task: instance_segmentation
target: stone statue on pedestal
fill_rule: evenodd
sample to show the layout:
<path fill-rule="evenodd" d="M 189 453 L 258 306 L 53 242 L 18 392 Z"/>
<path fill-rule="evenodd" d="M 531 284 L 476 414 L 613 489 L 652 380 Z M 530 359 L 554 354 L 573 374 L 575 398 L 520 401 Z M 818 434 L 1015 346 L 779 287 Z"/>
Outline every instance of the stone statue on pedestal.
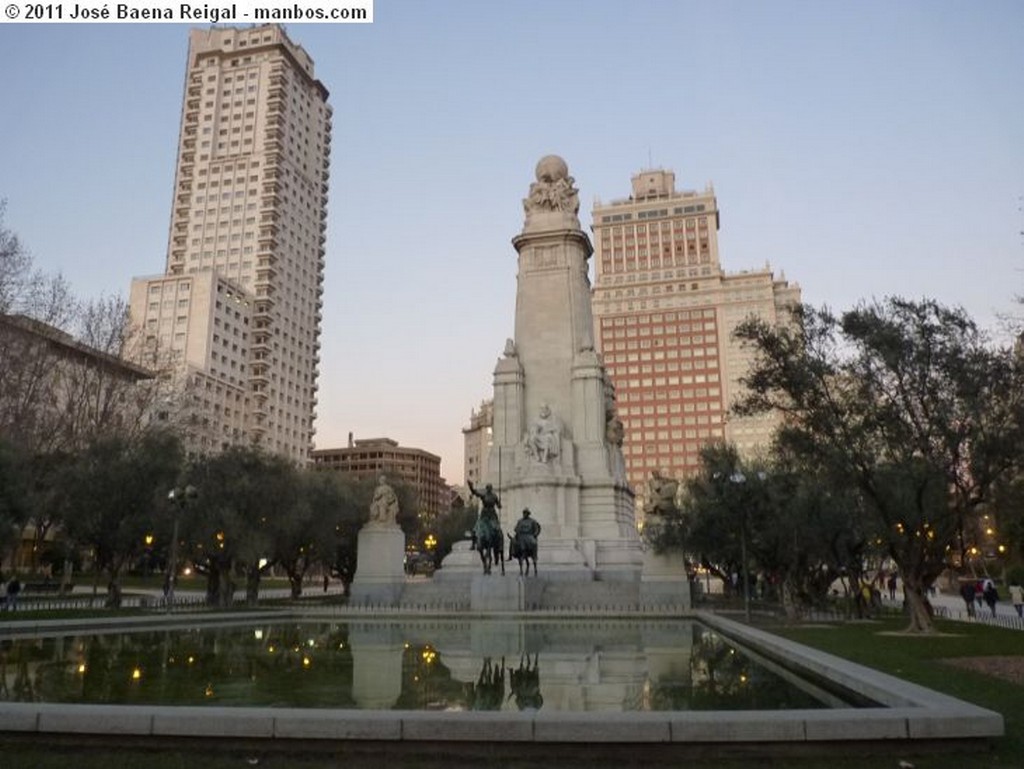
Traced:
<path fill-rule="evenodd" d="M 647 516 L 654 515 L 660 516 L 669 515 L 677 511 L 676 496 L 679 484 L 676 480 L 655 469 L 648 483 L 648 493 L 644 505 L 644 511 Z"/>
<path fill-rule="evenodd" d="M 369 507 L 369 520 L 358 533 L 358 566 L 353 580 L 350 599 L 354 604 L 367 603 L 394 605 L 400 598 L 405 581 L 404 562 L 405 536 L 396 521 L 399 510 L 398 498 L 394 490 L 387 482 L 385 476 L 381 475 Z"/>
<path fill-rule="evenodd" d="M 370 512 L 368 526 L 396 526 L 399 509 L 399 504 L 397 496 L 393 489 L 387 482 L 385 476 L 381 475 L 369 508 Z"/>

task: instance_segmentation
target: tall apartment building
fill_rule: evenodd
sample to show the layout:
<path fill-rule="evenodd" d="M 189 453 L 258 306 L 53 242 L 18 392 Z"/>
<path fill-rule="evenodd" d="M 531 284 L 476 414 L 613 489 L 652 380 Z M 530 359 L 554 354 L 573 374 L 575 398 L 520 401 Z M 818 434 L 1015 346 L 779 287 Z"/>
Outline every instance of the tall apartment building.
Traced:
<path fill-rule="evenodd" d="M 464 440 L 464 482 L 479 485 L 489 474 L 489 459 L 490 449 L 493 442 L 493 399 L 487 399 L 482 401 L 478 409 L 472 409 L 469 426 L 462 429 Z"/>
<path fill-rule="evenodd" d="M 312 452 L 313 464 L 318 468 L 331 469 L 361 477 L 374 477 L 383 474 L 393 479 L 401 479 L 416 491 L 419 508 L 417 512 L 431 520 L 450 506 L 450 496 L 445 480 L 440 474 L 440 457 L 421 449 L 400 446 L 397 442 L 389 438 L 354 439 L 350 433 L 348 447 L 319 449 Z"/>
<path fill-rule="evenodd" d="M 256 444 L 299 461 L 308 461 L 314 430 L 319 355 L 332 111 L 325 86 L 315 78 L 312 58 L 276 24 L 246 28 L 217 27 L 191 30 L 165 275 L 133 280 L 130 300 L 133 325 L 143 336 L 151 357 L 171 356 L 181 386 L 190 450 L 204 452 L 218 451 L 234 444 Z"/>
<path fill-rule="evenodd" d="M 619 414 L 625 426 L 624 452 L 629 481 L 641 498 L 652 471 L 662 470 L 682 479 L 697 470 L 701 444 L 723 438 L 735 444 L 742 454 L 750 455 L 767 446 L 777 422 L 773 415 L 740 419 L 728 411 L 741 389 L 740 380 L 749 368 L 751 357 L 731 335 L 737 325 L 752 314 L 773 323 L 783 320 L 785 307 L 800 302 L 800 288 L 774 276 L 770 268 L 726 274 L 721 267 L 718 242 L 719 210 L 714 190 L 676 191 L 673 171 L 647 170 L 632 176 L 632 196 L 606 204 L 594 203 L 593 218 L 595 277 L 593 300 L 596 339 L 615 387 Z"/>

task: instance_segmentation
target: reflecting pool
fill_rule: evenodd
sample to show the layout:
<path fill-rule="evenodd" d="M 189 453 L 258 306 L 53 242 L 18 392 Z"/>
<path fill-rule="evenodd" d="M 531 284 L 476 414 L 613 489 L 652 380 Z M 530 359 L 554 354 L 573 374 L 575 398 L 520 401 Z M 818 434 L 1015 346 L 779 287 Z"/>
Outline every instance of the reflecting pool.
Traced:
<path fill-rule="evenodd" d="M 848 707 L 867 704 L 800 677 L 737 646 L 717 632 L 691 620 L 616 621 L 435 619 L 419 621 L 352 620 L 328 622 L 293 622 L 6 639 L 0 640 L 0 701 L 37 702 L 422 710 L 668 711 L 713 710 L 771 710 Z"/>

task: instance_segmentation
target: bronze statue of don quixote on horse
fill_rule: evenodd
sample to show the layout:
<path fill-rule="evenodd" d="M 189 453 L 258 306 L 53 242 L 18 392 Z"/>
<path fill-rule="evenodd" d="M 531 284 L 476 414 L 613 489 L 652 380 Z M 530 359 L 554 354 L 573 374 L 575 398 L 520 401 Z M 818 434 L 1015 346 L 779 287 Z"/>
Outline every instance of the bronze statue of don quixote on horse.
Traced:
<path fill-rule="evenodd" d="M 481 510 L 473 530 L 473 537 L 474 547 L 480 554 L 484 574 L 490 574 L 495 563 L 500 565 L 501 574 L 505 575 L 504 560 L 504 538 L 498 517 L 497 511 L 501 506 L 500 499 L 493 489 L 492 484 L 487 484 L 482 492 L 476 489 L 470 480 L 469 485 L 470 493 L 481 500 Z"/>
<path fill-rule="evenodd" d="M 473 546 L 480 554 L 484 574 L 490 574 L 495 565 L 500 566 L 501 574 L 505 575 L 504 538 L 497 512 L 501 507 L 500 499 L 490 483 L 481 492 L 469 481 L 470 492 L 481 500 L 481 510 L 473 530 Z M 509 560 L 518 560 L 520 575 L 529 575 L 531 562 L 533 566 L 533 574 L 537 575 L 537 563 L 538 539 L 541 529 L 540 524 L 534 520 L 529 509 L 524 509 L 521 518 L 516 524 L 514 533 L 509 533 Z"/>

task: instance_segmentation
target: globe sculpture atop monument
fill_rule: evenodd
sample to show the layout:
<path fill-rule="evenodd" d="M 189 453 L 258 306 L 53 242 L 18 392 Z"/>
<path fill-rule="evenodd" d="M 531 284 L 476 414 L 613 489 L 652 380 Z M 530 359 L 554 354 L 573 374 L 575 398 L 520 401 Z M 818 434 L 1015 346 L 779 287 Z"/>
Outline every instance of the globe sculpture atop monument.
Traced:
<path fill-rule="evenodd" d="M 540 159 L 537 164 L 535 174 L 538 181 L 552 183 L 559 179 L 571 179 L 568 174 L 568 166 L 564 159 L 556 155 L 547 155 Z"/>

